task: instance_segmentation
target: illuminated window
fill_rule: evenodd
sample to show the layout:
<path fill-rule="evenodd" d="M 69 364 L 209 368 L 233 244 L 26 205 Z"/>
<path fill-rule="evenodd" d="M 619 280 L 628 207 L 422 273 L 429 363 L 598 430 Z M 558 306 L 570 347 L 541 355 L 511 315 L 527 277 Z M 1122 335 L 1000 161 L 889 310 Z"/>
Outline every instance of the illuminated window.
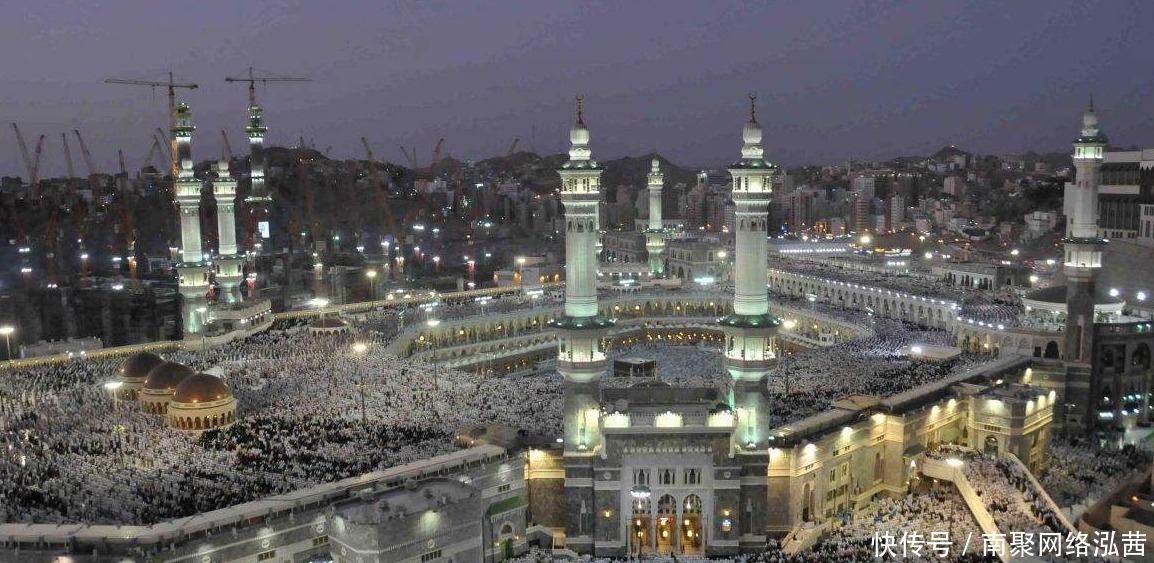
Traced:
<path fill-rule="evenodd" d="M 433 551 L 422 554 L 421 558 L 421 562 L 424 563 L 438 559 L 442 556 L 442 550 L 437 550 Z"/>
<path fill-rule="evenodd" d="M 269 560 L 275 558 L 276 554 L 276 550 L 269 550 L 271 551 L 262 552 L 257 555 L 257 561 L 264 561 Z"/>

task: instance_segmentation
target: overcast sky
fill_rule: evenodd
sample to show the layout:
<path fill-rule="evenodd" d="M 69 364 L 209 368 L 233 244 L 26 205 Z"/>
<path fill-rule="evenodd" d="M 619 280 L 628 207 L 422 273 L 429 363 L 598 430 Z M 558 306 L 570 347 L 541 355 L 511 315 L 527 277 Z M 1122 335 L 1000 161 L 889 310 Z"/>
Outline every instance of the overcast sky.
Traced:
<path fill-rule="evenodd" d="M 301 135 L 336 157 L 364 157 L 358 138 L 368 136 L 379 158 L 405 163 L 398 146 L 415 146 L 424 165 L 438 137 L 445 137 L 445 152 L 461 159 L 504 154 L 515 136 L 521 149 L 561 151 L 573 113 L 573 95 L 584 92 L 594 158 L 607 159 L 656 151 L 685 166 L 723 165 L 738 157 L 748 92 L 757 91 L 768 159 L 786 166 L 929 153 L 948 143 L 980 153 L 1069 150 L 1088 96 L 1094 94 L 1103 128 L 1115 144 L 1154 146 L 1154 2 L 1025 1 L 799 2 L 615 1 L 324 1 L 276 2 L 198 0 L 194 2 L 17 0 L 7 5 L 0 26 L 3 131 L 0 135 L 0 174 L 24 174 L 10 121 L 18 122 L 31 145 L 40 134 L 47 135 L 42 176 L 61 174 L 65 168 L 59 133 L 80 128 L 101 172 L 116 169 L 116 149 L 123 147 L 130 170 L 141 165 L 156 126 L 167 126 L 164 90 L 103 84 L 107 77 L 163 79 L 168 69 L 201 88 L 177 93 L 195 110 L 194 158 L 220 157 L 222 127 L 238 151 L 244 146 L 246 87 L 222 80 L 251 66 L 281 74 L 311 76 L 313 83 L 273 84 L 259 91 L 272 144 L 292 144 Z M 78 148 L 73 148 L 77 168 L 84 171 Z"/>

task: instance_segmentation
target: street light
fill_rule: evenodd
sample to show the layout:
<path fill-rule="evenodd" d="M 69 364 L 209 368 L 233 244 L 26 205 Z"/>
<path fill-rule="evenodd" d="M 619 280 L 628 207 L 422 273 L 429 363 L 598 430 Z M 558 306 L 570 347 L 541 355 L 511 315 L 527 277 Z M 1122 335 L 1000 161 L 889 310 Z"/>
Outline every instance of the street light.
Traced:
<path fill-rule="evenodd" d="M 112 395 L 114 402 L 114 412 L 118 412 L 118 395 L 117 391 L 123 386 L 124 382 L 120 381 L 112 381 L 104 383 L 104 388 L 110 391 Z"/>
<path fill-rule="evenodd" d="M 10 342 L 10 336 L 15 332 L 15 328 L 10 325 L 0 326 L 0 335 L 4 335 L 6 343 L 7 355 L 10 365 L 13 361 Z"/>
<path fill-rule="evenodd" d="M 368 270 L 365 275 L 369 278 L 370 284 L 370 301 L 376 301 L 375 286 L 375 279 L 377 276 L 377 272 L 374 270 Z"/>
<path fill-rule="evenodd" d="M 200 332 L 202 336 L 202 351 L 204 351 L 206 347 L 206 342 L 205 325 L 207 324 L 205 320 L 205 315 L 208 309 L 202 306 L 195 309 L 196 312 L 200 314 Z"/>
<path fill-rule="evenodd" d="M 365 391 L 364 372 L 362 368 L 357 370 L 359 381 L 357 386 L 360 392 L 360 403 L 362 424 L 366 423 L 367 415 L 366 417 Z M 352 345 L 353 353 L 359 356 L 363 356 L 368 347 L 365 343 L 359 342 Z"/>

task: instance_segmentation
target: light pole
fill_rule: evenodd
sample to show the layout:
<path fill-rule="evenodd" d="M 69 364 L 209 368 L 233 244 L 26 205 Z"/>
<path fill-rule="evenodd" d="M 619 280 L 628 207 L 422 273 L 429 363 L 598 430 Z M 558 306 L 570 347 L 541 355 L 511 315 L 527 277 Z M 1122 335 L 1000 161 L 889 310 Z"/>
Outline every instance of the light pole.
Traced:
<path fill-rule="evenodd" d="M 375 287 L 375 279 L 378 273 L 374 270 L 368 270 L 366 273 L 370 283 L 370 302 L 374 301 L 376 300 Z"/>
<path fill-rule="evenodd" d="M 104 383 L 104 388 L 110 391 L 112 395 L 114 403 L 114 412 L 118 412 L 118 391 L 123 385 L 123 381 L 112 381 Z"/>
<path fill-rule="evenodd" d="M 360 393 L 360 404 L 362 424 L 366 424 L 366 415 L 365 394 L 366 390 L 365 387 L 363 366 L 358 366 L 358 375 L 359 381 L 358 386 Z M 367 345 L 364 343 L 355 343 L 352 348 L 354 353 L 358 356 L 362 357 L 367 350 Z"/>
<path fill-rule="evenodd" d="M 641 508 L 644 501 L 650 497 L 652 493 L 650 488 L 645 483 L 631 486 L 630 494 L 636 505 Z M 630 532 L 631 540 L 628 545 L 631 549 L 633 544 L 632 539 L 633 535 L 637 537 L 637 552 L 638 558 L 640 558 L 642 547 L 642 538 L 640 530 L 636 530 L 635 533 Z M 629 555 L 632 559 L 632 554 Z"/>
<path fill-rule="evenodd" d="M 10 365 L 13 363 L 10 341 L 10 336 L 15 332 L 15 328 L 9 324 L 4 326 L 0 326 L 0 332 L 5 338 L 6 343 L 7 355 Z"/>
<path fill-rule="evenodd" d="M 206 347 L 206 340 L 205 327 L 206 323 L 205 320 L 207 309 L 206 307 L 199 307 L 194 310 L 199 313 L 200 321 L 200 332 L 202 336 L 202 351 L 204 351 Z"/>

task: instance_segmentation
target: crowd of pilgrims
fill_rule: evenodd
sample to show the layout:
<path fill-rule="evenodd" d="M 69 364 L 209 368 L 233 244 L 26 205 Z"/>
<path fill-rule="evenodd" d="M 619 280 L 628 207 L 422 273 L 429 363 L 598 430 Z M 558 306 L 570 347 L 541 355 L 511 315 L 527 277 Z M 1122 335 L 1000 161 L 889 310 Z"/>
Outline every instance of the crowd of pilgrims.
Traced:
<path fill-rule="evenodd" d="M 841 342 L 833 346 L 782 354 L 769 380 L 772 427 L 796 421 L 827 410 L 834 399 L 856 394 L 888 397 L 928 383 L 962 373 L 989 359 L 988 356 L 965 354 L 943 361 L 912 360 L 901 351 L 903 347 L 913 345 L 949 345 L 950 336 L 945 331 L 924 329 L 897 320 L 877 319 L 874 324 L 875 335 L 869 337 Z"/>
<path fill-rule="evenodd" d="M 17 377 L 0 377 L 0 521 L 58 523 L 151 523 L 194 514 L 454 451 L 456 431 L 462 427 L 492 423 L 519 427 L 531 434 L 560 435 L 561 385 L 556 377 L 490 378 L 425 365 L 385 355 L 383 337 L 359 328 L 343 335 L 312 336 L 303 326 L 280 327 L 203 353 L 181 352 L 165 355 L 198 371 L 211 370 L 223 374 L 238 402 L 238 422 L 227 428 L 194 435 L 167 428 L 164 417 L 145 413 L 130 401 L 115 401 L 102 384 L 113 380 L 121 360 L 71 362 L 20 370 Z M 353 353 L 353 343 L 368 343 L 365 354 Z"/>
<path fill-rule="evenodd" d="M 927 455 L 935 459 L 960 459 L 963 463 L 962 470 L 967 480 L 993 519 L 999 530 L 1023 532 L 1033 535 L 1041 533 L 1067 533 L 1060 521 L 1024 475 L 1021 468 L 1007 457 L 982 454 L 972 449 L 947 444 L 939 446 Z"/>
<path fill-rule="evenodd" d="M 1090 441 L 1080 437 L 1056 438 L 1051 439 L 1048 450 L 1048 467 L 1039 480 L 1058 505 L 1064 508 L 1089 504 L 1098 499 L 1116 485 L 1118 480 L 1151 465 L 1151 455 L 1149 448 L 1142 449 L 1129 445 L 1118 447 L 1113 444 L 1104 444 L 1098 447 Z"/>

